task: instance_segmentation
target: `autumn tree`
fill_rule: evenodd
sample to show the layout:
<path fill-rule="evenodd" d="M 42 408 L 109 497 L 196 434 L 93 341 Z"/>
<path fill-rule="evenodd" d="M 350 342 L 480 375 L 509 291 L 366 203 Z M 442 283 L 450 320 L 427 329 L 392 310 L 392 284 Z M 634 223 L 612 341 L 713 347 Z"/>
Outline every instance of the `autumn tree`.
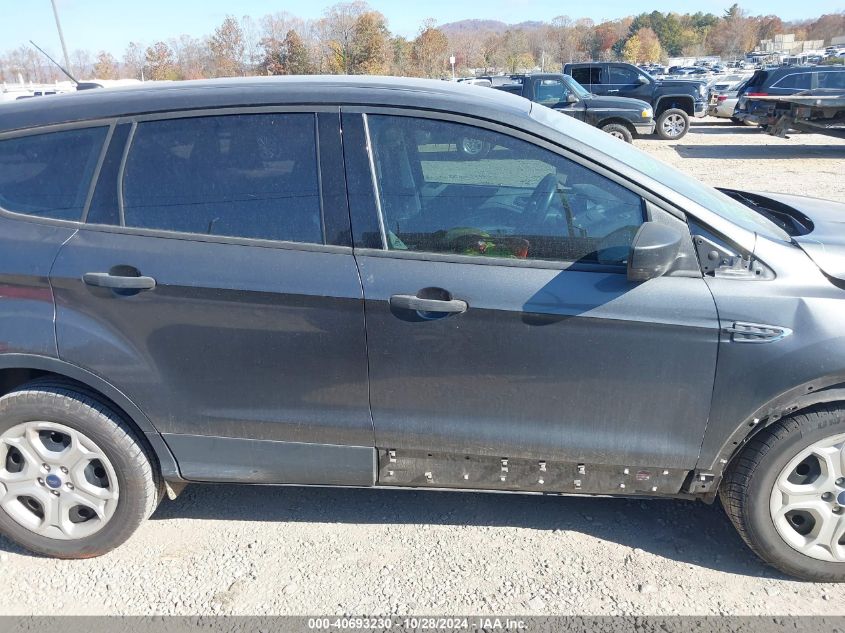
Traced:
<path fill-rule="evenodd" d="M 329 69 L 334 73 L 351 74 L 355 71 L 355 45 L 356 29 L 359 18 L 370 9 L 365 2 L 357 1 L 336 4 L 326 9 L 320 25 L 320 31 L 327 52 Z"/>
<path fill-rule="evenodd" d="M 100 51 L 97 56 L 93 69 L 93 77 L 98 79 L 111 80 L 118 78 L 118 65 L 117 61 L 112 54 L 105 51 Z"/>
<path fill-rule="evenodd" d="M 79 78 L 84 78 L 89 76 L 93 71 L 94 62 L 91 54 L 89 51 L 82 49 L 75 49 L 70 56 L 71 69 L 68 69 Z"/>
<path fill-rule="evenodd" d="M 523 29 L 508 29 L 503 36 L 502 41 L 505 65 L 511 73 L 515 73 L 519 70 L 529 70 L 534 64 L 534 60 L 529 50 L 528 39 Z"/>
<path fill-rule="evenodd" d="M 392 75 L 401 76 L 409 76 L 413 74 L 412 43 L 402 36 L 394 36 L 390 42 L 390 47 L 392 55 L 390 71 Z"/>
<path fill-rule="evenodd" d="M 142 44 L 138 42 L 130 42 L 123 56 L 123 70 L 122 75 L 128 78 L 141 79 L 144 74 L 143 70 L 146 62 L 146 52 Z"/>
<path fill-rule="evenodd" d="M 216 76 L 221 77 L 231 77 L 243 74 L 244 67 L 243 63 L 245 49 L 244 34 L 238 21 L 233 16 L 227 16 L 208 41 Z"/>
<path fill-rule="evenodd" d="M 313 73 L 313 66 L 310 59 L 308 49 L 299 34 L 291 28 L 281 41 L 267 38 L 261 41 L 264 49 L 264 55 L 261 65 L 267 74 L 276 75 L 301 75 Z"/>
<path fill-rule="evenodd" d="M 175 64 L 178 69 L 178 74 L 181 79 L 198 79 L 212 76 L 213 72 L 208 40 L 202 40 L 187 35 L 183 35 L 178 38 L 172 39 L 168 44 L 173 52 Z"/>
<path fill-rule="evenodd" d="M 169 46 L 164 41 L 159 41 L 146 49 L 145 53 L 144 68 L 144 73 L 147 79 L 156 80 L 170 80 L 178 78 L 178 71 L 175 65 L 175 61 L 173 53 Z"/>
<path fill-rule="evenodd" d="M 442 75 L 445 70 L 448 60 L 449 44 L 448 39 L 441 29 L 437 28 L 436 23 L 432 18 L 424 22 L 418 35 L 415 39 L 412 46 L 412 57 L 418 73 L 426 77 L 437 77 Z"/>
<path fill-rule="evenodd" d="M 353 36 L 352 59 L 352 69 L 355 74 L 386 74 L 389 68 L 390 54 L 390 36 L 385 17 L 381 13 L 374 11 L 367 11 L 358 17 L 355 24 Z"/>

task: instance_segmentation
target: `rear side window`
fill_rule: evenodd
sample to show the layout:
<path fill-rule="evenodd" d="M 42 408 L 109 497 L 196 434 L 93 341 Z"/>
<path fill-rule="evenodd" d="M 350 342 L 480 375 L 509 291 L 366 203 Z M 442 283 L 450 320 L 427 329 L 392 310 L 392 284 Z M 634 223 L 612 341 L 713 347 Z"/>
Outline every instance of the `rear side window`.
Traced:
<path fill-rule="evenodd" d="M 0 141 L 0 207 L 10 211 L 46 218 L 69 220 L 81 219 L 91 181 L 107 133 L 108 127 L 96 127 L 22 136 Z"/>
<path fill-rule="evenodd" d="M 784 77 L 775 83 L 772 88 L 780 89 L 803 90 L 809 90 L 812 86 L 812 73 L 794 73 Z"/>
<path fill-rule="evenodd" d="M 580 84 L 586 86 L 593 84 L 601 84 L 600 76 L 601 72 L 600 67 L 590 66 L 585 67 L 577 67 L 572 70 L 572 77 Z"/>
<path fill-rule="evenodd" d="M 313 243 L 323 243 L 323 236 L 314 114 L 250 114 L 180 118 L 139 123 L 128 155 L 123 185 L 124 225 L 134 227 L 212 235 Z"/>

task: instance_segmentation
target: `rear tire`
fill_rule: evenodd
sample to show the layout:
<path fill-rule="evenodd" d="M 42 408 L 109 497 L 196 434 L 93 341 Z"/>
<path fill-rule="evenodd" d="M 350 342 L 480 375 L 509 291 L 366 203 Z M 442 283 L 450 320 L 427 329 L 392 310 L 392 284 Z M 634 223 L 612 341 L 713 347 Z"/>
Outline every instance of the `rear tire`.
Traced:
<path fill-rule="evenodd" d="M 155 509 L 163 494 L 163 484 L 153 454 L 143 440 L 119 414 L 93 394 L 74 385 L 42 378 L 0 397 L 0 533 L 32 552 L 57 558 L 74 559 L 100 556 L 121 545 Z"/>
<path fill-rule="evenodd" d="M 730 466 L 721 485 L 719 494 L 723 507 L 746 544 L 763 560 L 784 573 L 809 581 L 828 582 L 845 582 L 845 457 L 845 407 L 834 405 L 821 405 L 776 422 L 753 437 Z"/>
<path fill-rule="evenodd" d="M 656 123 L 656 132 L 659 137 L 664 140 L 678 140 L 685 136 L 689 130 L 690 124 L 689 116 L 684 110 L 673 108 L 660 113 Z"/>
<path fill-rule="evenodd" d="M 738 125 L 744 125 L 744 121 L 743 120 L 733 116 L 730 119 L 733 124 Z"/>
<path fill-rule="evenodd" d="M 627 143 L 633 143 L 633 136 L 630 130 L 625 125 L 618 123 L 610 123 L 601 127 L 601 130 Z"/>

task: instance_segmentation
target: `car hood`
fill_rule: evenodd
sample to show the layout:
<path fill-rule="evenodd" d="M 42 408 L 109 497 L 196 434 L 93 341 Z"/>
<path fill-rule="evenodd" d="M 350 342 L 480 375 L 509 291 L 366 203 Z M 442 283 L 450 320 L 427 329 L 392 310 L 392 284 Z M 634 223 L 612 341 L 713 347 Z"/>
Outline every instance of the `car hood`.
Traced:
<path fill-rule="evenodd" d="M 792 234 L 792 238 L 826 275 L 845 281 L 845 204 L 817 198 L 769 192 L 736 192 L 748 196 L 751 200 L 772 211 L 784 213 L 795 219 L 804 228 L 798 230 L 798 234 Z"/>
<path fill-rule="evenodd" d="M 652 110 L 652 106 L 646 102 L 633 98 L 604 96 L 592 95 L 586 102 L 590 109 L 609 109 L 635 111 L 639 113 L 646 109 Z"/>

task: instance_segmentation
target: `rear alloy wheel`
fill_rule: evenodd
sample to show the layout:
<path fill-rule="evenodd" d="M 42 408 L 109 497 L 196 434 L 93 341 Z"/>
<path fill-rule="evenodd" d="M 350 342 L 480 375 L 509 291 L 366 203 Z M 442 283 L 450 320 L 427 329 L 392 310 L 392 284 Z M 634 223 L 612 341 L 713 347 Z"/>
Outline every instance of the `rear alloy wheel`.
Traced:
<path fill-rule="evenodd" d="M 162 485 L 149 450 L 124 420 L 106 404 L 72 385 L 54 381 L 40 380 L 0 397 L 0 532 L 30 551 L 61 558 L 86 558 L 101 555 L 122 544 L 153 511 L 162 495 Z"/>
<path fill-rule="evenodd" d="M 601 130 L 627 143 L 633 143 L 633 136 L 629 129 L 625 125 L 618 123 L 610 123 L 601 127 Z"/>
<path fill-rule="evenodd" d="M 689 129 L 690 123 L 688 114 L 682 110 L 673 108 L 665 111 L 658 117 L 656 124 L 656 132 L 661 139 L 668 140 L 677 140 L 685 136 Z"/>
<path fill-rule="evenodd" d="M 720 498 L 730 518 L 747 544 L 763 559 L 785 573 L 812 581 L 845 582 L 845 409 L 832 405 L 820 405 L 812 409 L 783 419 L 756 434 L 727 471 L 720 490 Z"/>

